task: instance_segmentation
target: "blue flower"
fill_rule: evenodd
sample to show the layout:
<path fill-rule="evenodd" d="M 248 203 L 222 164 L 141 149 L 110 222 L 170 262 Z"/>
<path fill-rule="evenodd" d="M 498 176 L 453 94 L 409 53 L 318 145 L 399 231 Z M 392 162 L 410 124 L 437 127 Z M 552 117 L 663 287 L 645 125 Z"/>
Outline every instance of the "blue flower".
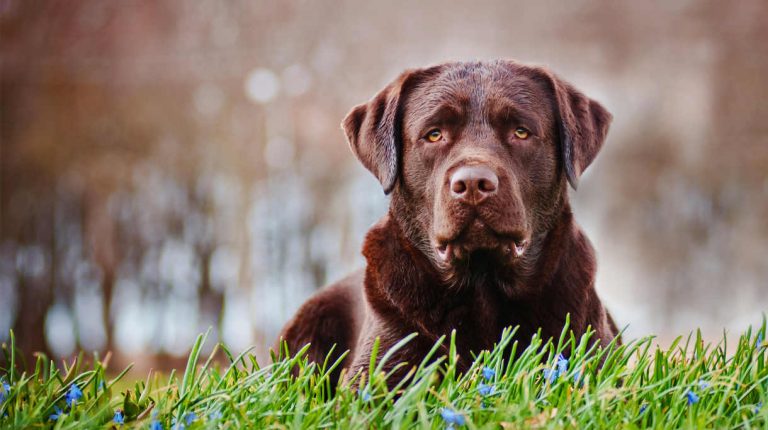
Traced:
<path fill-rule="evenodd" d="M 123 425 L 125 422 L 125 418 L 124 414 L 122 410 L 117 410 L 114 415 L 113 420 L 114 423 L 118 425 Z"/>
<path fill-rule="evenodd" d="M 648 404 L 644 403 L 645 404 L 642 404 L 639 410 L 639 411 L 638 415 L 642 415 L 647 409 L 648 408 Z"/>
<path fill-rule="evenodd" d="M 66 401 L 67 405 L 71 407 L 75 405 L 83 396 L 82 392 L 76 384 L 72 384 L 66 396 Z"/>
<path fill-rule="evenodd" d="M 364 402 L 368 402 L 373 398 L 368 390 L 369 389 L 360 389 L 362 390 L 358 390 L 358 394 L 362 399 Z"/>
<path fill-rule="evenodd" d="M 223 418 L 223 415 L 221 411 L 216 411 L 209 414 L 209 420 L 215 421 L 220 419 Z"/>
<path fill-rule="evenodd" d="M 545 369 L 544 368 L 543 373 L 545 380 L 549 381 L 550 384 L 553 384 L 556 380 L 559 375 L 558 374 L 556 370 L 550 369 Z"/>
<path fill-rule="evenodd" d="M 556 358 L 556 365 L 559 376 L 568 372 L 568 365 L 569 364 L 568 359 L 565 358 L 562 354 L 558 354 Z"/>
<path fill-rule="evenodd" d="M 687 398 L 688 405 L 692 405 L 698 402 L 700 398 L 699 397 L 699 396 L 689 389 L 685 394 L 686 400 Z"/>
<path fill-rule="evenodd" d="M 763 345 L 763 334 L 758 332 L 756 344 L 756 348 L 760 349 Z"/>
<path fill-rule="evenodd" d="M 185 426 L 184 422 L 180 422 L 175 418 L 174 417 L 171 423 L 171 429 L 176 430 L 182 430 L 186 428 L 186 424 Z"/>
<path fill-rule="evenodd" d="M 496 388 L 492 385 L 481 383 L 478 386 L 478 391 L 481 396 L 488 396 L 494 394 Z"/>
<path fill-rule="evenodd" d="M 198 419 L 197 415 L 193 412 L 189 412 L 184 414 L 182 418 L 178 421 L 174 418 L 172 422 L 172 428 L 180 430 L 185 428 L 192 423 Z"/>
<path fill-rule="evenodd" d="M 454 428 L 455 425 L 462 426 L 465 424 L 465 420 L 464 416 L 460 413 L 448 408 L 442 408 L 440 413 L 444 421 L 448 424 L 448 428 Z"/>
<path fill-rule="evenodd" d="M 710 383 L 702 379 L 701 378 L 698 382 L 698 384 L 701 390 L 704 390 L 710 387 L 711 385 Z"/>
<path fill-rule="evenodd" d="M 496 371 L 495 370 L 487 366 L 482 369 L 482 374 L 484 379 L 487 380 L 491 380 L 496 375 Z"/>
<path fill-rule="evenodd" d="M 63 413 L 63 412 L 59 407 L 55 406 L 54 407 L 54 413 L 49 416 L 49 419 L 52 421 L 57 421 Z"/>
<path fill-rule="evenodd" d="M 555 358 L 554 368 L 550 369 L 544 369 L 543 373 L 546 380 L 550 382 L 550 384 L 554 383 L 557 379 L 567 373 L 568 369 L 568 361 L 562 354 L 558 354 Z"/>
<path fill-rule="evenodd" d="M 756 404 L 754 409 L 753 412 L 754 414 L 758 414 L 763 405 L 762 402 L 760 402 Z"/>
<path fill-rule="evenodd" d="M 1 381 L 0 386 L 0 404 L 4 402 L 7 398 L 7 396 L 10 392 L 11 390 L 11 386 L 4 380 L 0 380 Z"/>
<path fill-rule="evenodd" d="M 149 429 L 152 430 L 163 430 L 163 427 L 159 420 L 153 420 L 151 421 Z"/>

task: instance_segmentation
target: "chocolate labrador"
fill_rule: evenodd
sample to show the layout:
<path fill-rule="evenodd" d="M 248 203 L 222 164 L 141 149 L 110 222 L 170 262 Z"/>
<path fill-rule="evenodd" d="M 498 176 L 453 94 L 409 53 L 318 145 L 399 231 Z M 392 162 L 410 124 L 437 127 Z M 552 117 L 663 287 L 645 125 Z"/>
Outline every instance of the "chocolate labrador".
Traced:
<path fill-rule="evenodd" d="M 596 263 L 594 249 L 573 218 L 568 198 L 568 184 L 576 189 L 580 177 L 602 147 L 612 117 L 605 108 L 547 70 L 510 61 L 458 62 L 405 71 L 367 103 L 354 107 L 341 124 L 350 146 L 361 163 L 376 176 L 391 199 L 388 213 L 367 234 L 362 251 L 367 261 L 367 268 L 321 290 L 308 300 L 287 324 L 280 336 L 294 353 L 309 342 L 308 359 L 322 363 L 334 344 L 334 359 L 348 349 L 349 353 L 342 364 L 349 376 L 368 367 L 373 341 L 378 338 L 383 352 L 414 331 L 418 336 L 395 354 L 388 364 L 403 362 L 417 365 L 439 337 L 456 329 L 460 368 L 466 369 L 471 363 L 472 353 L 492 348 L 506 326 L 520 326 L 515 338 L 523 348 L 538 329 L 546 337 L 559 336 L 569 313 L 571 328 L 578 336 L 591 327 L 596 341 L 605 346 L 617 335 L 617 328 L 594 290 Z"/>

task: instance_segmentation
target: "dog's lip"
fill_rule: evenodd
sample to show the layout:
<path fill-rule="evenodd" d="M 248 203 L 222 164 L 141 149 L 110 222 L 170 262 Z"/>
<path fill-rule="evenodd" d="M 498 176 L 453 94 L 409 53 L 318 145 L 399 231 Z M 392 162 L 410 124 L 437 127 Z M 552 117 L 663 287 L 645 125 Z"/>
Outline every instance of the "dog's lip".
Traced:
<path fill-rule="evenodd" d="M 530 241 L 525 233 L 516 231 L 512 232 L 500 232 L 495 230 L 488 226 L 479 219 L 467 224 L 465 228 L 448 238 L 438 238 L 434 240 L 434 248 L 437 255 L 441 261 L 446 262 L 450 260 L 454 253 L 453 251 L 462 244 L 460 239 L 473 224 L 486 229 L 498 242 L 496 249 L 500 249 L 505 255 L 509 255 L 515 258 L 521 258 L 529 247 Z"/>
<path fill-rule="evenodd" d="M 507 246 L 507 252 L 513 252 L 515 257 L 518 258 L 522 257 L 528 247 L 529 243 L 528 239 L 524 239 L 517 241 L 513 241 L 513 246 Z"/>
<path fill-rule="evenodd" d="M 438 256 L 442 261 L 447 261 L 449 258 L 450 254 L 452 250 L 450 242 L 445 244 L 435 246 Z"/>

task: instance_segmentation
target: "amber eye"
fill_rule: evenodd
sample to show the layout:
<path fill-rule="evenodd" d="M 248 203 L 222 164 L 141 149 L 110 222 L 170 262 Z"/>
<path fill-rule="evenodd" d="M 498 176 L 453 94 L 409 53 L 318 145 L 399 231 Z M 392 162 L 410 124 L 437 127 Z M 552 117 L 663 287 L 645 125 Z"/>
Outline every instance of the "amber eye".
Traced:
<path fill-rule="evenodd" d="M 426 137 L 429 142 L 433 142 L 433 143 L 438 141 L 442 138 L 442 134 L 440 130 L 436 129 L 432 129 L 434 130 L 429 131 Z"/>
<path fill-rule="evenodd" d="M 518 127 L 514 132 L 515 136 L 520 139 L 527 139 L 529 136 L 529 131 L 524 128 L 520 127 Z"/>

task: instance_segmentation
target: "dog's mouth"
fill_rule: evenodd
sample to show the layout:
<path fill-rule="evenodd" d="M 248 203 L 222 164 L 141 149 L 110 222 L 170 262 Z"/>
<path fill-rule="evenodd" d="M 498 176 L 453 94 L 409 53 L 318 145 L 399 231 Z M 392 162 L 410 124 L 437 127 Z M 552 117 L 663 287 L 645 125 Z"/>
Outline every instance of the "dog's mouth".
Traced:
<path fill-rule="evenodd" d="M 445 264 L 462 261 L 468 259 L 474 254 L 480 252 L 496 254 L 504 260 L 517 260 L 523 257 L 528 249 L 529 243 L 528 234 L 518 231 L 499 231 L 490 227 L 481 218 L 475 218 L 457 234 L 448 238 L 438 238 L 433 241 L 436 254 L 440 261 Z"/>

